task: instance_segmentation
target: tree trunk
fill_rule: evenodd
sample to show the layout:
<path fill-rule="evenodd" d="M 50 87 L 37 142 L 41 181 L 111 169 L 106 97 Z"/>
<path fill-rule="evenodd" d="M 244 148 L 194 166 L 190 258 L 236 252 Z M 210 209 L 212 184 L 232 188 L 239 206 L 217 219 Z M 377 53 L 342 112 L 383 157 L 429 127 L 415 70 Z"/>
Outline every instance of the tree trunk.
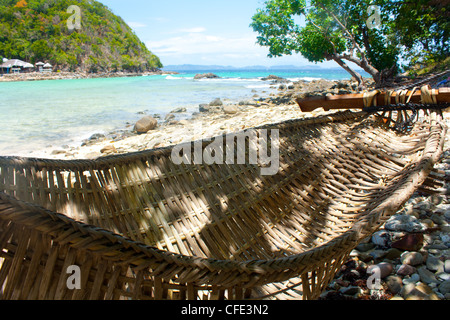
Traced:
<path fill-rule="evenodd" d="M 341 59 L 335 57 L 331 58 L 336 62 L 354 78 L 358 83 L 358 87 L 364 88 L 365 86 L 363 77 L 358 73 L 352 69 Z"/>

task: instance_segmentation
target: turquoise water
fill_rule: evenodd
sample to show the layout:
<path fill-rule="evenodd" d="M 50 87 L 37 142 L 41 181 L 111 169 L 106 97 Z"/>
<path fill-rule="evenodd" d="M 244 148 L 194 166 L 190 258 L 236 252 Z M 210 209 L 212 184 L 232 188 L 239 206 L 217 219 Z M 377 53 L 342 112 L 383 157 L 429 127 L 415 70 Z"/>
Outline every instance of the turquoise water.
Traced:
<path fill-rule="evenodd" d="M 191 71 L 174 75 L 163 75 L 100 79 L 58 80 L 23 82 L 0 82 L 0 126 L 1 130 L 0 143 L 0 155 L 29 155 L 30 152 L 40 150 L 51 146 L 57 148 L 63 145 L 80 145 L 83 139 L 88 139 L 93 133 L 107 133 L 113 130 L 122 129 L 134 123 L 145 114 L 160 114 L 162 118 L 173 109 L 183 107 L 188 109 L 186 116 L 198 110 L 198 104 L 207 103 L 216 98 L 227 99 L 237 102 L 243 99 L 251 98 L 255 93 L 270 92 L 270 82 L 262 81 L 261 78 L 273 74 L 295 81 L 301 79 L 310 80 L 322 78 L 332 80 L 350 79 L 344 70 L 335 70 L 313 69 L 315 70 L 290 71 L 282 70 L 212 71 L 222 79 L 193 80 L 196 73 L 206 73 Z"/>

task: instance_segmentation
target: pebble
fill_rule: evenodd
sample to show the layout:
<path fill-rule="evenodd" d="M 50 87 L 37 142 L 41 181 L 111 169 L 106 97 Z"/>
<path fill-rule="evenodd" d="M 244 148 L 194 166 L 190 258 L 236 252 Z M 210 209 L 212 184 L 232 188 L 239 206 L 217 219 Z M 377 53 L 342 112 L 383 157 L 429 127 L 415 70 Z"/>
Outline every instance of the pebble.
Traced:
<path fill-rule="evenodd" d="M 411 277 L 406 277 L 402 280 L 403 284 L 407 285 L 408 284 L 414 284 L 421 280 L 419 274 L 415 273 L 410 276 Z"/>
<path fill-rule="evenodd" d="M 67 152 L 64 150 L 53 150 L 51 154 L 52 155 L 59 155 L 64 154 Z"/>
<path fill-rule="evenodd" d="M 436 206 L 435 213 L 444 214 L 445 217 L 450 216 L 450 204 L 440 204 Z"/>
<path fill-rule="evenodd" d="M 235 114 L 239 112 L 237 111 L 239 111 L 237 107 L 232 105 L 227 105 L 226 107 L 225 105 L 223 109 L 225 114 Z"/>
<path fill-rule="evenodd" d="M 365 252 L 361 252 L 360 254 L 359 252 L 358 259 L 366 263 L 370 262 L 370 261 L 374 260 L 373 256 Z"/>
<path fill-rule="evenodd" d="M 375 244 L 370 242 L 368 243 L 362 243 L 357 246 L 356 249 L 357 250 L 360 252 L 366 252 L 374 248 L 375 246 Z"/>
<path fill-rule="evenodd" d="M 450 260 L 447 259 L 444 264 L 444 271 L 445 273 L 449 273 L 450 275 Z"/>
<path fill-rule="evenodd" d="M 378 269 L 380 273 L 380 276 L 382 279 L 386 277 L 391 274 L 394 269 L 393 265 L 389 263 L 384 262 L 376 265 L 372 265 L 367 268 L 367 273 L 373 275 L 377 268 Z"/>
<path fill-rule="evenodd" d="M 424 266 L 417 269 L 417 270 L 420 277 L 421 281 L 427 284 L 434 283 L 438 283 L 438 281 L 433 273 L 430 271 Z"/>
<path fill-rule="evenodd" d="M 350 257 L 357 257 L 361 255 L 361 252 L 360 252 L 356 249 L 352 250 L 350 253 Z"/>
<path fill-rule="evenodd" d="M 450 280 L 449 280 L 442 282 L 439 286 L 439 292 L 440 292 L 445 295 L 450 293 Z"/>
<path fill-rule="evenodd" d="M 431 218 L 426 220 L 430 220 L 434 223 L 441 226 L 446 224 L 445 218 L 443 216 L 436 214 L 434 214 L 430 217 Z M 432 226 L 428 227 L 431 228 L 432 228 Z"/>
<path fill-rule="evenodd" d="M 436 273 L 436 278 L 441 281 L 445 281 L 450 280 L 450 275 L 449 273 L 441 272 L 440 273 Z"/>
<path fill-rule="evenodd" d="M 450 220 L 450 210 L 446 210 L 448 211 L 445 211 L 444 216 L 446 220 Z"/>
<path fill-rule="evenodd" d="M 428 270 L 435 271 L 443 271 L 444 269 L 444 262 L 432 255 L 428 255 L 428 257 L 426 261 L 426 266 Z"/>
<path fill-rule="evenodd" d="M 416 199 L 421 202 L 419 202 L 414 205 L 413 208 L 422 211 L 426 211 L 431 209 L 433 205 L 432 203 L 424 201 L 420 201 L 424 199 L 420 199 Z"/>
<path fill-rule="evenodd" d="M 418 265 L 424 262 L 424 258 L 422 254 L 418 252 L 404 252 L 401 256 L 401 261 L 403 264 L 407 264 L 413 266 Z"/>
<path fill-rule="evenodd" d="M 401 290 L 400 293 L 401 296 L 404 297 L 408 296 L 415 288 L 416 287 L 415 283 L 405 283 L 404 278 L 403 281 L 402 281 L 404 285 Z"/>
<path fill-rule="evenodd" d="M 380 230 L 380 231 L 375 232 L 372 237 L 372 243 L 378 246 L 382 247 L 386 247 L 388 245 L 390 238 L 390 233 L 384 230 Z"/>
<path fill-rule="evenodd" d="M 386 222 L 385 227 L 386 230 L 395 231 L 418 232 L 423 231 L 427 228 L 415 217 L 410 215 L 395 215 Z"/>
<path fill-rule="evenodd" d="M 350 286 L 348 287 L 344 287 L 339 290 L 342 294 L 347 295 L 354 295 L 360 293 L 360 288 L 357 286 Z"/>
<path fill-rule="evenodd" d="M 374 250 L 369 253 L 370 257 L 371 256 L 376 260 L 381 259 L 386 256 L 387 252 L 384 250 Z"/>
<path fill-rule="evenodd" d="M 430 287 L 424 284 L 420 284 L 416 286 L 412 284 L 411 284 L 407 291 L 404 291 L 403 297 L 404 295 L 405 300 L 440 300 L 436 293 L 434 293 Z"/>
<path fill-rule="evenodd" d="M 391 246 L 393 248 L 394 248 L 405 251 L 416 251 L 420 250 L 423 246 L 424 238 L 423 234 L 419 233 L 411 233 L 413 234 L 408 234 L 404 236 L 400 237 L 400 239 L 393 242 Z"/>
<path fill-rule="evenodd" d="M 402 278 L 398 276 L 389 276 L 386 280 L 386 284 L 388 289 L 392 294 L 396 294 L 400 293 L 400 292 L 403 287 Z"/>
<path fill-rule="evenodd" d="M 442 241 L 442 243 L 443 241 L 448 248 L 447 242 L 448 244 L 450 241 L 450 235 L 448 234 L 441 234 L 440 237 Z"/>
<path fill-rule="evenodd" d="M 385 259 L 391 260 L 395 260 L 398 259 L 401 255 L 402 253 L 403 252 L 395 248 L 390 248 L 392 249 L 387 250 L 387 255 L 386 253 Z"/>
<path fill-rule="evenodd" d="M 437 222 L 432 219 L 425 219 L 421 220 L 421 222 L 425 227 L 429 229 L 434 227 L 435 226 L 435 221 L 438 225 L 439 224 L 441 223 L 437 223 Z M 438 218 L 440 218 L 439 215 Z M 437 218 L 436 220 L 438 220 Z"/>
<path fill-rule="evenodd" d="M 117 151 L 115 147 L 113 146 L 115 145 L 108 145 L 104 147 L 99 151 L 102 153 L 109 154 L 116 153 Z"/>
<path fill-rule="evenodd" d="M 404 264 L 400 266 L 396 273 L 399 275 L 404 276 L 409 276 L 417 272 L 416 268 L 407 264 Z"/>
<path fill-rule="evenodd" d="M 438 251 L 443 250 L 445 250 L 449 248 L 445 245 L 441 243 L 435 243 L 437 244 L 432 244 L 427 246 L 427 249 L 438 250 Z"/>

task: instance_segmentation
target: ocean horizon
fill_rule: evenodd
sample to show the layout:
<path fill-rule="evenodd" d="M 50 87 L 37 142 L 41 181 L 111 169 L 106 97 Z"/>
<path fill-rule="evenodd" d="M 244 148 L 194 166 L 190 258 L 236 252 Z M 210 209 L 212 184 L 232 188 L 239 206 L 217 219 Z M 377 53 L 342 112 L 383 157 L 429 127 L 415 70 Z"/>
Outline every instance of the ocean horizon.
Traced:
<path fill-rule="evenodd" d="M 179 74 L 169 74 L 116 78 L 74 79 L 13 82 L 0 82 L 0 111 L 2 115 L 0 122 L 2 133 L 0 141 L 0 156 L 38 156 L 40 150 L 65 146 L 77 146 L 94 134 L 106 134 L 115 130 L 131 130 L 134 123 L 144 115 L 159 115 L 161 120 L 174 109 L 186 108 L 188 112 L 176 115 L 177 119 L 190 117 L 193 112 L 198 112 L 199 104 L 208 103 L 219 97 L 226 103 L 236 103 L 245 99 L 252 99 L 255 94 L 267 96 L 276 90 L 271 81 L 264 81 L 260 79 L 273 74 L 293 82 L 301 80 L 310 81 L 318 79 L 335 80 L 350 80 L 349 74 L 341 69 L 324 69 L 320 68 L 302 69 L 224 69 L 216 70 L 212 69 L 194 70 L 173 70 Z M 195 74 L 212 72 L 221 78 L 209 79 L 194 80 Z"/>

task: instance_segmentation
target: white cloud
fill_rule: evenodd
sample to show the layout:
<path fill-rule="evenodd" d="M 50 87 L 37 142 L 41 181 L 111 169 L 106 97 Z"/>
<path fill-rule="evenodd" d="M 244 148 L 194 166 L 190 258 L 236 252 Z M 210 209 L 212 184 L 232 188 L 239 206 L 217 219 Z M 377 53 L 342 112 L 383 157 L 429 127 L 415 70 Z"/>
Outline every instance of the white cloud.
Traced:
<path fill-rule="evenodd" d="M 298 55 L 289 56 L 281 58 L 271 59 L 267 58 L 268 51 L 268 47 L 262 47 L 256 44 L 256 34 L 250 33 L 239 35 L 221 36 L 209 34 L 205 32 L 192 32 L 156 41 L 146 41 L 147 47 L 160 58 L 164 65 L 175 64 L 211 64 L 241 66 L 261 64 L 262 65 L 291 64 L 300 65 L 309 63 L 305 59 Z"/>
<path fill-rule="evenodd" d="M 206 31 L 206 28 L 202 27 L 193 27 L 195 28 L 191 28 L 181 29 L 176 32 L 191 33 L 201 33 Z"/>
<path fill-rule="evenodd" d="M 170 22 L 170 19 L 169 19 L 165 17 L 149 17 L 151 18 L 147 18 L 153 21 L 155 21 L 161 23 Z"/>
<path fill-rule="evenodd" d="M 174 55 L 197 54 L 201 55 L 210 54 L 235 54 L 246 53 L 256 51 L 261 52 L 261 50 L 265 50 L 255 45 L 255 36 L 231 37 L 221 37 L 197 32 L 199 33 L 191 33 L 181 36 L 173 37 L 158 41 L 150 41 L 146 42 L 147 47 L 156 54 L 165 55 Z"/>
<path fill-rule="evenodd" d="M 132 28 L 135 29 L 147 27 L 147 25 L 139 22 L 130 22 L 126 23 Z"/>

